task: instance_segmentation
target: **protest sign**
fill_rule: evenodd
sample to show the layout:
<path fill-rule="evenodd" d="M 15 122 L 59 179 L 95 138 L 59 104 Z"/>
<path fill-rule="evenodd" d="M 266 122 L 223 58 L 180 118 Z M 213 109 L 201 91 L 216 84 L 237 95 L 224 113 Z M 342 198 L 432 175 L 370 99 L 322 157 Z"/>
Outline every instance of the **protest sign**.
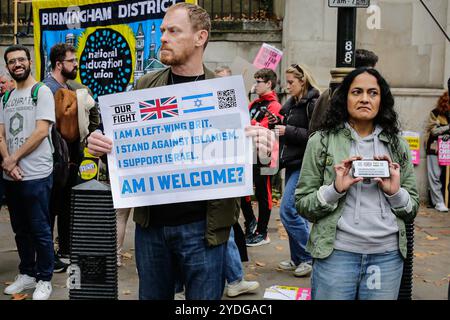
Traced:
<path fill-rule="evenodd" d="M 265 290 L 263 299 L 284 300 L 311 300 L 311 288 L 303 288 L 287 286 L 273 285 Z"/>
<path fill-rule="evenodd" d="M 233 61 L 229 68 L 232 70 L 232 75 L 242 75 L 244 82 L 246 92 L 250 92 L 255 82 L 254 74 L 260 69 L 257 68 L 252 64 L 246 60 L 238 56 L 233 60 Z"/>
<path fill-rule="evenodd" d="M 440 166 L 449 166 L 450 164 L 450 140 L 444 141 L 443 141 L 441 136 L 439 136 L 438 139 L 438 162 Z"/>
<path fill-rule="evenodd" d="M 113 139 L 113 151 L 108 156 L 108 161 L 112 193 L 115 208 L 121 208 L 192 201 L 237 197 L 252 194 L 252 140 L 246 137 L 243 130 L 250 122 L 244 86 L 241 75 L 215 79 L 161 87 L 103 96 L 98 98 L 106 135 Z"/>
<path fill-rule="evenodd" d="M 411 153 L 412 162 L 415 166 L 420 164 L 420 134 L 417 132 L 407 131 L 403 131 L 402 134 L 403 138 L 408 142 Z"/>
<path fill-rule="evenodd" d="M 263 44 L 254 60 L 253 64 L 257 69 L 267 68 L 271 69 L 275 71 L 276 68 L 281 60 L 283 53 L 282 51 L 266 43 L 263 43 Z"/>
<path fill-rule="evenodd" d="M 50 50 L 53 45 L 63 42 L 72 45 L 76 48 L 76 56 L 78 60 L 78 74 L 76 80 L 90 88 L 95 98 L 102 95 L 128 91 L 132 88 L 134 83 L 145 74 L 165 67 L 158 59 L 161 43 L 160 39 L 161 35 L 160 26 L 165 14 L 170 6 L 176 3 L 183 2 L 195 3 L 195 0 L 154 0 L 150 1 L 134 0 L 122 0 L 118 1 L 108 0 L 33 0 L 33 10 L 36 78 L 41 80 L 47 76 L 51 70 Z"/>

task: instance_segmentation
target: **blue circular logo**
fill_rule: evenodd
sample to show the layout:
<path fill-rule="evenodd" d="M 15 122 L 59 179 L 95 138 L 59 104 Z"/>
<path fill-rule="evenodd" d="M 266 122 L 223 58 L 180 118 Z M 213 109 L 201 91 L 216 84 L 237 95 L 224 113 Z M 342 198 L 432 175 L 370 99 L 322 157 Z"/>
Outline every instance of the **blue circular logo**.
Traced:
<path fill-rule="evenodd" d="M 129 84 L 132 72 L 132 57 L 129 45 L 124 37 L 116 31 L 109 28 L 97 30 L 88 36 L 85 47 L 80 58 L 80 76 L 81 82 L 92 90 L 95 100 L 99 96 L 121 92 L 124 92 Z"/>

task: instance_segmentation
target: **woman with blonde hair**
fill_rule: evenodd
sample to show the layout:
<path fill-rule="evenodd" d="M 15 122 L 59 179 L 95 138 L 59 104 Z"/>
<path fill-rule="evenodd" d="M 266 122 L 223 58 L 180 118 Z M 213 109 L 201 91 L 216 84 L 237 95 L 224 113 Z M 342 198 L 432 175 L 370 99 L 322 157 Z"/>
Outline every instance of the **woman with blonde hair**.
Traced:
<path fill-rule="evenodd" d="M 279 268 L 288 271 L 294 271 L 294 275 L 299 277 L 309 275 L 312 269 L 311 262 L 312 258 L 306 250 L 306 245 L 309 235 L 309 229 L 308 222 L 302 217 L 298 213 L 295 207 L 295 200 L 294 193 L 300 174 L 303 156 L 307 145 L 309 125 L 311 117 L 316 101 L 320 94 L 318 86 L 312 75 L 305 66 L 294 64 L 289 67 L 286 71 L 286 87 L 288 92 L 291 96 L 282 107 L 280 114 L 284 117 L 275 128 L 279 131 L 280 141 L 282 144 L 280 156 L 280 167 L 286 169 L 285 174 L 285 190 L 282 199 L 280 209 L 280 214 L 281 220 L 288 234 L 290 250 L 290 259 L 279 263 Z M 276 121 L 273 116 L 271 118 L 272 123 Z"/>

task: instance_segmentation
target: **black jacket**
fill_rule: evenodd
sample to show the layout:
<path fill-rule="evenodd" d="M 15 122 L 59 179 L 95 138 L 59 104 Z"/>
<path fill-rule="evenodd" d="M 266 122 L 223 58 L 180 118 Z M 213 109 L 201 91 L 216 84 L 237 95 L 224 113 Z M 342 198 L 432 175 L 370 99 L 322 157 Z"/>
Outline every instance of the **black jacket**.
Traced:
<path fill-rule="evenodd" d="M 294 97 L 289 98 L 283 106 L 280 112 L 284 117 L 282 124 L 286 126 L 285 135 L 279 140 L 282 146 L 280 156 L 281 166 L 293 169 L 299 169 L 301 168 L 303 156 L 305 151 L 308 139 L 309 122 L 317 99 L 321 93 L 316 89 L 311 86 L 306 95 L 297 102 Z"/>

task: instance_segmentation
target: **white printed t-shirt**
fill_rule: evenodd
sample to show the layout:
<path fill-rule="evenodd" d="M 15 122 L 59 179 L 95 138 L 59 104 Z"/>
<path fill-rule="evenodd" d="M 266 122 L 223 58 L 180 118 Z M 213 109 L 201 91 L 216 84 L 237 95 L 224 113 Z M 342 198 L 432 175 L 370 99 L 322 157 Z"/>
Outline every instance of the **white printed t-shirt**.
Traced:
<path fill-rule="evenodd" d="M 10 155 L 14 154 L 25 142 L 35 130 L 37 120 L 45 120 L 49 121 L 53 124 L 55 121 L 55 110 L 54 97 L 50 89 L 45 85 L 39 88 L 36 107 L 33 103 L 31 93 L 32 86 L 20 90 L 16 89 L 12 92 L 4 108 L 3 101 L 0 101 L 0 123 L 4 124 L 5 130 L 7 150 Z M 29 154 L 19 160 L 18 164 L 24 173 L 23 180 L 35 180 L 44 178 L 50 175 L 53 170 L 53 165 L 52 146 L 50 140 L 51 125 L 49 131 L 49 136 L 43 140 L 39 146 Z M 13 179 L 3 172 L 3 178 L 10 181 Z"/>

